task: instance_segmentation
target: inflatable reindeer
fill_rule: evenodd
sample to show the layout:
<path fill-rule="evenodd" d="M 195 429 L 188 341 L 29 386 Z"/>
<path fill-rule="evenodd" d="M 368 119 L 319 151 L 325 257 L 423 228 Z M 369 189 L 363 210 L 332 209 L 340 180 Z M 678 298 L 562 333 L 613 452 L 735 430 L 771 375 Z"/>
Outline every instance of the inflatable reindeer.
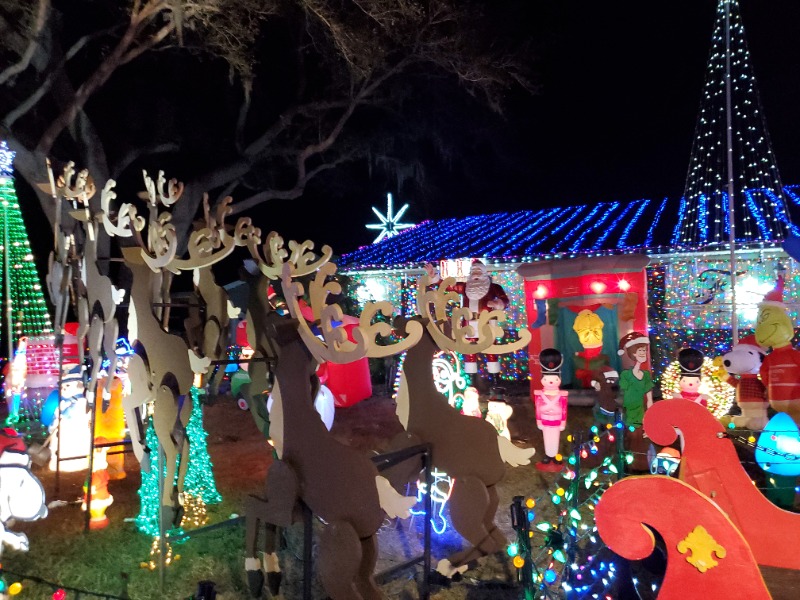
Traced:
<path fill-rule="evenodd" d="M 522 330 L 518 341 L 505 345 L 498 345 L 493 342 L 503 334 L 496 323 L 505 320 L 505 312 L 498 310 L 482 311 L 474 325 L 468 323 L 472 316 L 467 308 L 452 308 L 451 319 L 445 319 L 448 303 L 458 304 L 458 294 L 443 291 L 453 282 L 447 280 L 437 289 L 429 289 L 429 279 L 424 275 L 419 283 L 417 305 L 426 327 L 420 342 L 408 351 L 403 366 L 397 397 L 397 414 L 406 432 L 393 442 L 394 447 L 425 443 L 432 444 L 433 467 L 456 479 L 449 502 L 453 526 L 469 543 L 468 547 L 440 561 L 436 569 L 447 578 L 467 570 L 467 563 L 505 548 L 507 541 L 494 522 L 498 501 L 496 485 L 503 477 L 506 463 L 512 466 L 528 464 L 535 451 L 531 448 L 519 448 L 500 435 L 489 422 L 463 415 L 445 401 L 437 390 L 431 372 L 432 357 L 438 350 L 450 350 L 466 354 L 480 353 L 501 354 L 518 350 L 529 344 L 530 332 Z"/>
<path fill-rule="evenodd" d="M 256 529 L 260 523 L 271 524 L 265 566 L 274 581 L 277 563 L 274 547 L 274 526 L 288 526 L 296 518 L 298 502 L 302 502 L 325 523 L 319 545 L 320 578 L 327 593 L 335 600 L 371 600 L 383 597 L 372 577 L 378 552 L 376 535 L 385 515 L 407 517 L 416 498 L 399 495 L 364 453 L 340 443 L 329 433 L 316 411 L 313 402 L 319 387 L 315 371 L 320 359 L 342 363 L 373 355 L 386 356 L 410 348 L 422 335 L 422 326 L 411 327 L 407 337 L 394 346 L 376 346 L 377 335 L 387 335 L 392 329 L 385 323 L 371 323 L 377 309 L 390 316 L 392 307 L 387 302 L 367 307 L 354 334 L 357 343 L 348 341 L 342 328 L 333 324 L 342 320 L 341 307 L 326 304 L 327 295 L 341 293 L 338 283 L 328 280 L 335 272 L 335 266 L 327 263 L 331 249 L 324 248 L 322 258 L 314 262 L 310 243 L 290 244 L 291 256 L 283 250 L 278 237 L 271 234 L 267 248 L 270 259 L 259 262 L 261 273 L 267 278 L 289 255 L 289 260 L 282 265 L 282 280 L 287 306 L 293 318 L 282 317 L 270 309 L 258 317 L 257 330 L 274 378 L 270 431 L 278 460 L 270 467 L 265 498 L 252 498 L 248 506 L 248 557 L 246 564 L 250 581 L 260 582 L 253 574 L 259 565 L 255 555 Z M 310 286 L 311 305 L 324 339 L 317 338 L 301 314 L 299 300 L 305 291 L 292 277 L 315 270 L 317 274 Z"/>

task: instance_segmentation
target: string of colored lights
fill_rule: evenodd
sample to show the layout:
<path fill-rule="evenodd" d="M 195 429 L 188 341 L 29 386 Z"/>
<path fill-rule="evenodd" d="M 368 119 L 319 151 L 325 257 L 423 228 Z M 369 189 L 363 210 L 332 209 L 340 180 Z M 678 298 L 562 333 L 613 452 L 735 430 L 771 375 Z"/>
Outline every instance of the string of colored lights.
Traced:
<path fill-rule="evenodd" d="M 737 0 L 719 0 L 705 82 L 684 193 L 687 203 L 686 215 L 680 214 L 680 237 L 675 245 L 691 245 L 699 242 L 728 243 L 728 201 L 726 188 L 728 181 L 726 170 L 728 125 L 726 117 L 726 62 L 730 65 L 730 97 L 732 109 L 730 116 L 736 194 L 744 191 L 745 205 L 736 214 L 737 239 L 752 240 L 755 234 L 752 225 L 754 220 L 762 240 L 783 239 L 788 232 L 787 220 L 782 218 L 787 203 L 780 193 L 782 186 L 768 135 Z M 776 201 L 757 201 L 746 191 L 757 189 L 775 190 Z M 729 13 L 729 42 L 726 35 L 726 13 Z"/>
<path fill-rule="evenodd" d="M 18 573 L 0 568 L 0 594 L 5 597 L 18 595 L 26 589 L 22 582 L 28 581 L 34 584 L 48 588 L 52 591 L 51 600 L 66 600 L 70 598 L 90 597 L 105 600 L 123 600 L 129 597 L 126 592 L 121 595 L 114 595 L 106 593 L 87 590 L 80 588 L 68 586 L 56 582 L 52 582 L 38 576 Z M 16 581 L 7 586 L 3 575 L 12 576 Z M 127 586 L 124 582 L 122 586 Z"/>

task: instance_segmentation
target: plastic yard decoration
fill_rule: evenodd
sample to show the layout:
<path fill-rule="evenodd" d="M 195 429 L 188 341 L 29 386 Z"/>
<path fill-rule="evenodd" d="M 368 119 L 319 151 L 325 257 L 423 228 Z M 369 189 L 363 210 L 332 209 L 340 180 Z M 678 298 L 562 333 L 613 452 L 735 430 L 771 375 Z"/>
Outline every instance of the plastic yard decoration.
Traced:
<path fill-rule="evenodd" d="M 758 564 L 796 570 L 800 569 L 800 554 L 793 552 L 779 552 L 775 548 L 792 548 L 800 537 L 800 515 L 780 509 L 767 499 L 753 484 L 740 462 L 736 450 L 722 425 L 702 406 L 685 400 L 657 402 L 645 415 L 644 428 L 652 443 L 658 446 L 669 446 L 675 443 L 679 430 L 682 437 L 682 451 L 679 478 L 712 500 L 731 520 L 741 532 L 751 549 Z"/>
<path fill-rule="evenodd" d="M 646 559 L 653 552 L 655 544 L 654 530 L 664 539 L 667 553 L 666 573 L 658 595 L 659 600 L 703 600 L 709 598 L 740 598 L 767 599 L 771 597 L 762 578 L 754 556 L 747 542 L 735 525 L 712 500 L 692 487 L 678 480 L 657 476 L 627 478 L 615 484 L 603 494 L 595 510 L 598 533 L 611 550 L 630 560 Z"/>
<path fill-rule="evenodd" d="M 778 413 L 769 421 L 761 434 L 759 435 L 755 452 L 755 458 L 760 467 L 770 474 L 793 477 L 800 475 L 800 431 L 791 417 L 784 413 Z"/>

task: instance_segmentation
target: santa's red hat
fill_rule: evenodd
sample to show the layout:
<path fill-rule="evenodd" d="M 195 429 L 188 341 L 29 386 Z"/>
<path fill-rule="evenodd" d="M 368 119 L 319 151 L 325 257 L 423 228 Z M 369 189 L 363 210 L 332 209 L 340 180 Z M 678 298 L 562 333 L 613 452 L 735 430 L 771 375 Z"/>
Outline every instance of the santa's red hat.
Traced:
<path fill-rule="evenodd" d="M 621 356 L 625 354 L 628 348 L 634 345 L 645 344 L 649 344 L 650 342 L 649 338 L 644 333 L 633 331 L 620 338 L 618 354 Z"/>
<path fill-rule="evenodd" d="M 784 280 L 783 276 L 778 276 L 775 288 L 766 294 L 760 304 L 763 305 L 767 305 L 776 306 L 785 310 L 788 308 L 783 301 L 784 284 Z"/>
<path fill-rule="evenodd" d="M 740 339 L 736 345 L 736 347 L 743 347 L 745 349 L 764 354 L 764 350 L 758 343 L 755 336 L 751 334 Z"/>

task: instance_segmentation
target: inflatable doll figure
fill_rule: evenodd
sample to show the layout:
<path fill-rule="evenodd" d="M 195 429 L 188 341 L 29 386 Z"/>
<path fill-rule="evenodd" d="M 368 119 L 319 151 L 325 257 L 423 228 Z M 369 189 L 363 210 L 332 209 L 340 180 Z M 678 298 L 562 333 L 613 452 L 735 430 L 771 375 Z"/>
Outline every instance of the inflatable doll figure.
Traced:
<path fill-rule="evenodd" d="M 701 371 L 703 365 L 704 357 L 703 353 L 697 350 L 690 348 L 685 348 L 679 351 L 678 358 L 680 371 L 679 388 L 678 394 L 673 396 L 673 399 L 682 399 L 689 400 L 707 407 L 709 398 L 707 395 L 700 392 L 700 387 L 702 374 Z"/>
<path fill-rule="evenodd" d="M 787 311 L 787 307 L 783 302 L 783 294 L 784 282 L 782 277 L 778 277 L 776 288 L 767 294 L 759 305 L 755 331 L 756 344 L 764 348 L 771 347 L 772 351 L 765 358 L 759 371 L 761 379 L 767 390 L 767 395 L 771 407 L 778 412 L 784 412 L 790 415 L 796 423 L 800 423 L 800 352 L 792 347 L 791 342 L 794 335 L 793 325 Z"/>
<path fill-rule="evenodd" d="M 736 346 L 722 357 L 722 362 L 725 372 L 723 379 L 736 390 L 736 403 L 741 410 L 741 414 L 731 418 L 735 426 L 755 430 L 763 430 L 768 421 L 767 409 L 768 405 L 766 389 L 759 377 L 759 372 L 765 357 L 764 351 L 758 344 L 754 335 L 743 337 Z"/>
<path fill-rule="evenodd" d="M 634 331 L 627 334 L 620 340 L 619 355 L 625 355 L 634 362 L 634 367 L 621 371 L 619 384 L 623 394 L 624 423 L 626 427 L 625 438 L 625 447 L 633 456 L 633 462 L 629 465 L 632 471 L 649 471 L 649 463 L 647 457 L 647 451 L 650 445 L 644 437 L 642 425 L 645 411 L 652 405 L 652 390 L 654 386 L 650 372 L 642 368 L 648 362 L 649 339 L 644 333 Z"/>
<path fill-rule="evenodd" d="M 560 471 L 563 467 L 563 462 L 559 456 L 560 433 L 566 428 L 568 392 L 560 389 L 563 358 L 558 350 L 550 348 L 542 351 L 539 356 L 542 372 L 541 384 L 543 389 L 534 391 L 534 401 L 537 426 L 543 433 L 545 456 L 535 467 L 544 471 Z"/>
<path fill-rule="evenodd" d="M 582 389 L 588 389 L 592 387 L 592 373 L 604 366 L 610 366 L 609 357 L 602 353 L 603 335 L 602 331 L 604 324 L 598 315 L 590 310 L 584 309 L 579 312 L 573 324 L 573 328 L 583 348 L 582 352 L 576 352 L 574 361 L 576 381 Z"/>

